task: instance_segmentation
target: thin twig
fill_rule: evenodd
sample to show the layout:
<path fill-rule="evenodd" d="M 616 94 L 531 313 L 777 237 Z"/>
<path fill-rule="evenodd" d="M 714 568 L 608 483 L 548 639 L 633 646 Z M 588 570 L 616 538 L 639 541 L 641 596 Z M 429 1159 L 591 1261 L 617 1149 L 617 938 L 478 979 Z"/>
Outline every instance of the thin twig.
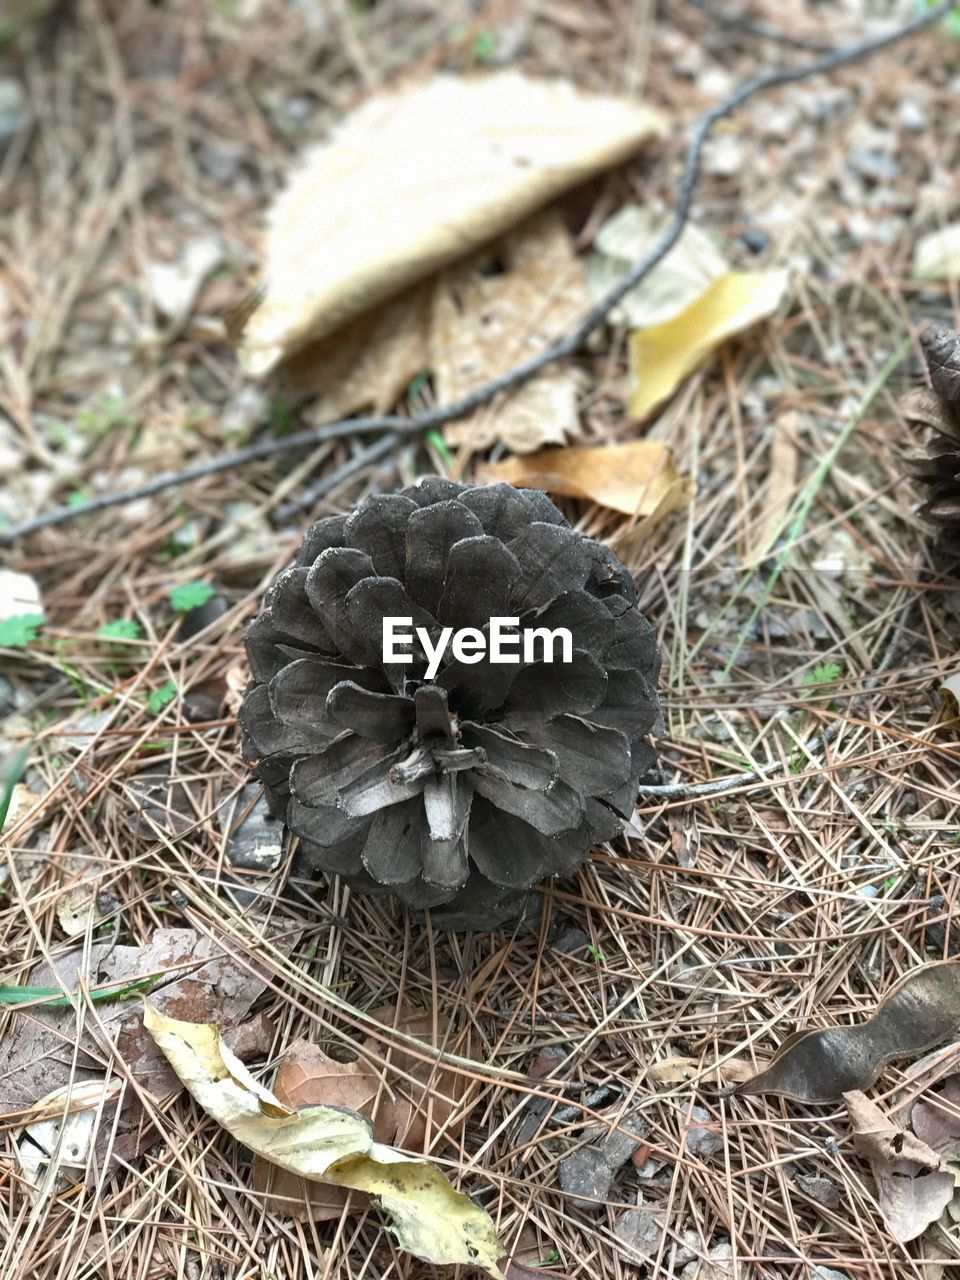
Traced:
<path fill-rule="evenodd" d="M 122 493 L 106 494 L 76 506 L 60 508 L 0 532 L 0 545 L 7 545 L 22 536 L 85 515 L 153 495 L 164 490 L 299 447 L 312 447 L 327 440 L 372 432 L 388 432 L 391 440 L 401 436 L 416 436 L 466 416 L 504 392 L 513 389 L 546 366 L 576 353 L 628 292 L 644 279 L 674 247 L 686 226 L 699 177 L 703 147 L 716 124 L 760 92 L 789 85 L 858 61 L 888 48 L 939 21 L 955 7 L 955 0 L 943 0 L 933 8 L 896 30 L 870 40 L 837 49 L 800 66 L 769 72 L 750 78 L 698 119 L 689 140 L 675 211 L 670 224 L 655 246 L 598 302 L 566 337 L 450 404 L 409 419 L 393 415 L 346 419 L 275 439 L 269 439 L 183 470 L 161 474 L 143 485 Z M 323 492 L 343 478 L 342 469 L 327 479 Z"/>

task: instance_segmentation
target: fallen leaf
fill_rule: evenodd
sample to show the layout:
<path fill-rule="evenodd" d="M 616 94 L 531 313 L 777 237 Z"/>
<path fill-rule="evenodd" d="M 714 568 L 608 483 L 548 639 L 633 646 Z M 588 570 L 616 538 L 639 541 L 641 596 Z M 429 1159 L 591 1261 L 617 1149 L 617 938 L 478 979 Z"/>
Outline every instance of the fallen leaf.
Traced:
<path fill-rule="evenodd" d="M 338 419 L 362 409 L 381 415 L 394 405 L 417 373 L 430 363 L 432 302 L 438 281 L 433 276 L 350 321 L 334 333 L 314 341 L 292 354 L 278 370 L 278 391 L 288 402 L 295 403 L 311 397 L 310 419 L 320 422 Z"/>
<path fill-rule="evenodd" d="M 911 1114 L 911 1126 L 917 1138 L 946 1159 L 960 1160 L 960 1076 L 953 1075 L 944 1081 L 942 1092 L 929 1094 L 914 1104 Z"/>
<path fill-rule="evenodd" d="M 375 1142 L 369 1122 L 355 1113 L 330 1106 L 312 1106 L 293 1112 L 256 1081 L 223 1043 L 216 1026 L 166 1018 L 144 1000 L 144 1024 L 191 1095 L 230 1134 L 253 1151 L 299 1176 L 361 1191 L 377 1197 L 402 1248 L 434 1264 L 468 1263 L 501 1280 L 503 1276 L 496 1263 L 504 1252 L 489 1216 L 451 1186 L 431 1162 L 409 1157 Z"/>
<path fill-rule="evenodd" d="M 629 350 L 632 388 L 629 399 L 629 411 L 634 417 L 645 418 L 720 344 L 772 315 L 778 308 L 787 288 L 788 278 L 786 271 L 731 272 L 713 281 L 703 293 L 681 312 L 665 322 L 639 330 L 629 337 Z"/>
<path fill-rule="evenodd" d="M 758 564 L 770 553 L 781 533 L 796 488 L 798 455 L 795 436 L 798 414 L 784 414 L 774 425 L 767 465 L 765 469 L 766 480 L 757 518 L 752 527 L 748 546 L 744 556 L 744 564 L 749 567 Z"/>
<path fill-rule="evenodd" d="M 666 445 L 658 441 L 641 440 L 618 444 L 551 449 L 485 466 L 483 479 L 504 480 L 519 487 L 543 488 L 554 494 L 590 499 L 602 505 L 625 514 L 645 516 L 662 509 L 664 501 L 670 511 L 682 510 L 693 496 L 693 482 L 678 472 Z"/>
<path fill-rule="evenodd" d="M 493 251 L 447 268 L 440 274 L 432 303 L 430 360 L 440 404 L 453 402 L 496 375 L 539 353 L 585 313 L 588 303 L 584 267 L 575 254 L 572 240 L 559 214 L 548 210 L 506 237 Z M 548 444 L 561 444 L 580 433 L 577 405 L 582 376 L 572 365 L 562 364 L 548 367 L 467 419 L 447 426 L 443 434 L 449 443 L 481 451 L 500 439 L 513 453 L 528 453 Z M 501 268 L 491 274 L 489 263 Z"/>
<path fill-rule="evenodd" d="M 885 1064 L 893 1059 L 917 1055 L 956 1034 L 960 1004 L 960 960 L 954 959 L 925 964 L 906 974 L 884 997 L 871 1017 L 861 1024 L 796 1033 L 787 1038 L 764 1071 L 732 1087 L 730 1093 L 751 1095 L 773 1093 L 806 1103 L 823 1104 L 838 1101 L 845 1093 L 868 1088 L 876 1079 Z"/>
<path fill-rule="evenodd" d="M 954 223 L 921 237 L 915 245 L 913 267 L 913 276 L 916 280 L 939 281 L 960 278 L 960 223 Z"/>
<path fill-rule="evenodd" d="M 462 1103 L 469 1083 L 466 1077 L 437 1065 L 426 1056 L 420 1057 L 404 1045 L 390 1043 L 385 1051 L 375 1034 L 364 1039 L 361 1048 L 372 1057 L 384 1056 L 387 1088 L 380 1097 L 375 1113 L 379 1133 L 384 1132 L 383 1141 L 413 1149 L 422 1148 L 428 1141 L 431 1146 L 444 1131 Z M 403 1004 L 398 1011 L 393 1005 L 369 1010 L 370 1016 L 385 1025 L 422 1040 L 431 1047 L 434 1043 L 434 1012 Z M 441 1014 L 436 1017 L 437 1045 L 443 1045 L 447 1037 L 448 1018 Z M 459 1122 L 450 1129 L 450 1136 L 455 1137 L 462 1132 L 466 1115 L 461 1115 Z"/>
<path fill-rule="evenodd" d="M 130 1000 L 98 1002 L 97 1019 L 103 1034 L 84 1030 L 79 1039 L 76 1009 L 35 1007 L 9 1024 L 4 1037 L 4 1066 L 0 1081 L 0 1116 L 21 1117 L 29 1115 L 37 1100 L 60 1088 L 102 1085 L 104 1070 L 104 1035 L 114 1043 L 116 1056 L 142 1089 L 159 1101 L 175 1092 L 180 1084 L 151 1037 L 144 1031 L 138 1005 Z M 152 974 L 174 971 L 153 988 L 151 996 L 158 1008 L 174 1016 L 220 1018 L 225 1025 L 237 1025 L 265 986 L 265 975 L 252 960 L 246 965 L 231 958 L 214 938 L 205 937 L 190 929 L 157 929 L 146 946 L 115 945 L 109 941 L 95 942 L 86 950 L 74 947 L 55 958 L 55 968 L 43 963 L 34 967 L 26 977 L 26 985 L 76 992 L 79 973 L 90 986 L 124 987 Z M 133 1089 L 127 1089 L 113 1150 L 132 1160 L 152 1139 L 150 1126 L 142 1123 L 142 1109 Z M 296 943 L 295 934 L 275 938 L 271 944 L 286 955 Z"/>
<path fill-rule="evenodd" d="M 98 1127 L 106 1120 L 108 1127 L 113 1121 L 113 1107 L 122 1092 L 122 1083 L 117 1078 L 105 1081 L 91 1081 L 81 1084 L 73 1083 L 53 1091 L 37 1102 L 29 1113 L 29 1122 L 14 1135 L 14 1150 L 26 1180 L 38 1195 L 45 1198 L 64 1186 L 82 1181 Z"/>
<path fill-rule="evenodd" d="M 843 1097 L 852 1126 L 855 1146 L 860 1155 L 869 1161 L 877 1186 L 878 1201 L 887 1229 L 900 1243 L 914 1239 L 939 1217 L 953 1197 L 957 1179 L 954 1173 L 935 1152 L 913 1134 L 892 1122 L 877 1105 L 858 1091 L 845 1091 Z"/>
<path fill-rule="evenodd" d="M 418 373 L 431 372 L 436 396 L 443 404 L 458 399 L 488 379 L 541 350 L 583 314 L 588 306 L 584 272 L 564 223 L 554 210 L 534 217 L 489 246 L 438 273 L 296 353 L 280 368 L 279 389 L 292 403 L 315 396 L 309 410 L 311 421 L 325 421 L 364 409 L 378 414 L 393 406 Z M 549 443 L 561 443 L 579 432 L 577 404 L 581 375 L 574 367 L 551 366 L 465 420 L 444 429 L 448 443 L 482 450 L 498 439 L 514 452 L 527 452 Z"/>
<path fill-rule="evenodd" d="M 329 1057 L 316 1045 L 300 1039 L 287 1049 L 274 1080 L 273 1093 L 280 1103 L 292 1112 L 306 1106 L 324 1105 L 352 1110 L 372 1120 L 374 1105 L 381 1090 L 379 1076 L 362 1060 L 344 1063 Z M 269 1212 L 284 1214 L 302 1220 L 326 1221 L 340 1218 L 352 1192 L 340 1187 L 308 1180 L 271 1162 L 267 1157 L 255 1155 L 252 1173 L 254 1189 L 267 1194 L 266 1207 Z M 355 1205 L 361 1209 L 367 1198 L 359 1193 L 353 1193 Z M 386 1141 L 381 1127 L 374 1125 L 374 1136 L 377 1141 Z"/>
<path fill-rule="evenodd" d="M 675 246 L 641 283 L 629 292 L 610 314 L 609 321 L 636 329 L 664 322 L 676 315 L 701 295 L 712 281 L 727 272 L 728 266 L 712 237 L 689 222 Z M 606 222 L 596 235 L 587 266 L 588 285 L 593 301 L 599 301 L 631 267 L 644 258 L 660 239 L 666 229 L 667 221 L 637 206 L 626 206 Z"/>
<path fill-rule="evenodd" d="M 645 1081 L 655 1086 L 665 1086 L 681 1084 L 698 1075 L 700 1070 L 700 1066 L 697 1060 L 687 1057 L 676 1056 L 667 1058 L 648 1067 L 644 1077 Z"/>
<path fill-rule="evenodd" d="M 266 240 L 262 295 L 243 328 L 240 357 L 248 373 L 265 375 L 281 358 L 499 235 L 568 188 L 627 158 L 664 128 L 659 116 L 631 101 L 586 93 L 563 81 L 535 80 L 513 70 L 468 77 L 441 74 L 422 85 L 373 98 L 352 114 L 325 143 L 311 153 L 271 211 Z"/>

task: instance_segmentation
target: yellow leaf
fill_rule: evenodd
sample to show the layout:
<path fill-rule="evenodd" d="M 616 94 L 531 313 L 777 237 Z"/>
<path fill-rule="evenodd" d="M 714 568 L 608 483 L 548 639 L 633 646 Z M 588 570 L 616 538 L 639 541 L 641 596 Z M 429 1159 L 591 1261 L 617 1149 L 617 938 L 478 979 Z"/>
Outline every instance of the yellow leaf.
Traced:
<path fill-rule="evenodd" d="M 635 332 L 630 337 L 630 359 L 632 386 L 628 408 L 633 416 L 643 418 L 671 394 L 685 377 L 712 351 L 724 341 L 769 316 L 777 309 L 787 287 L 787 273 L 782 271 L 728 272 L 709 285 L 700 296 L 670 320 Z"/>
<path fill-rule="evenodd" d="M 505 1254 L 489 1216 L 448 1183 L 438 1169 L 425 1159 L 413 1158 L 374 1142 L 370 1123 L 357 1113 L 332 1106 L 309 1106 L 293 1112 L 256 1081 L 223 1043 L 216 1026 L 168 1019 L 145 1000 L 144 1024 L 190 1094 L 228 1132 L 263 1158 L 304 1178 L 360 1190 L 378 1197 L 401 1247 L 434 1264 L 472 1264 L 498 1280 L 504 1280 L 496 1262 Z"/>
<path fill-rule="evenodd" d="M 262 297 L 245 324 L 240 356 L 249 373 L 266 374 L 281 358 L 504 232 L 566 189 L 625 159 L 664 128 L 660 117 L 632 101 L 586 93 L 563 81 L 536 80 L 512 70 L 477 76 L 438 75 L 425 85 L 376 97 L 354 112 L 324 145 L 313 151 L 272 210 L 267 235 Z"/>
<path fill-rule="evenodd" d="M 590 499 L 606 507 L 630 515 L 649 516 L 655 512 L 660 516 L 685 507 L 693 495 L 693 482 L 678 473 L 667 446 L 663 442 L 643 440 L 619 444 L 551 449 L 489 465 L 484 470 L 484 478 L 506 481 L 516 486 L 542 488 L 556 494 Z"/>

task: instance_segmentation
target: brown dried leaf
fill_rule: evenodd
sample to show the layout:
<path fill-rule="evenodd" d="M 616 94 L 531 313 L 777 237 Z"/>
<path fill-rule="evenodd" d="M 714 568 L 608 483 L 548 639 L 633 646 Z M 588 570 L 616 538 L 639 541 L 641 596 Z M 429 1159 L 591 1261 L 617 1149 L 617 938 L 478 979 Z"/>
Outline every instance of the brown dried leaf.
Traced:
<path fill-rule="evenodd" d="M 650 1066 L 647 1070 L 644 1077 L 645 1081 L 655 1086 L 666 1086 L 682 1084 L 698 1075 L 700 1070 L 700 1065 L 697 1060 L 687 1057 L 676 1056 L 667 1058 Z"/>
<path fill-rule="evenodd" d="M 433 302 L 430 363 L 434 371 L 439 402 L 453 402 L 496 375 L 538 353 L 580 317 L 589 307 L 583 262 L 576 257 L 572 240 L 559 214 L 548 210 L 506 237 L 496 248 L 446 269 L 439 277 Z M 577 409 L 579 374 L 568 364 L 545 369 L 499 400 L 445 429 L 445 438 L 454 445 L 467 444 L 472 451 L 486 449 L 499 438 L 512 452 L 527 454 L 547 444 L 561 444 L 580 433 Z M 504 268 L 490 274 L 490 264 Z"/>
<path fill-rule="evenodd" d="M 432 369 L 436 393 L 442 404 L 459 398 L 491 377 L 539 351 L 581 315 L 588 307 L 583 265 L 575 255 L 572 240 L 558 214 L 549 211 L 535 217 L 494 244 L 414 286 L 381 307 L 366 312 L 335 333 L 309 344 L 283 364 L 279 387 L 291 401 L 319 395 L 310 408 L 311 417 L 321 422 L 359 410 L 387 411 L 418 372 Z M 513 452 L 528 452 L 549 443 L 560 443 L 579 432 L 577 412 L 578 372 L 562 366 L 544 370 L 498 401 L 445 430 L 447 441 L 481 450 L 500 438 Z"/>
<path fill-rule="evenodd" d="M 954 1075 L 944 1080 L 942 1092 L 929 1094 L 914 1105 L 911 1114 L 911 1124 L 916 1137 L 946 1159 L 955 1160 L 960 1159 L 960 1076 Z"/>
<path fill-rule="evenodd" d="M 770 1092 L 806 1103 L 820 1104 L 838 1101 L 846 1092 L 868 1088 L 891 1059 L 916 1055 L 951 1037 L 956 1032 L 960 1015 L 960 960 L 953 959 L 923 965 L 904 976 L 881 1001 L 873 1015 L 860 1025 L 801 1032 L 788 1037 L 765 1070 L 733 1088 L 732 1093 L 752 1095 Z"/>
<path fill-rule="evenodd" d="M 668 446 L 659 441 L 642 440 L 617 444 L 544 450 L 522 458 L 512 458 L 484 468 L 484 479 L 503 480 L 518 486 L 542 488 L 554 494 L 590 499 L 608 508 L 630 515 L 649 516 L 655 512 L 659 515 L 685 508 L 693 497 L 694 487 L 691 478 L 681 476 L 676 469 Z"/>
<path fill-rule="evenodd" d="M 853 1130 L 855 1147 L 860 1154 L 869 1161 L 877 1186 L 878 1200 L 885 1224 L 893 1237 L 902 1243 L 914 1239 L 936 1220 L 953 1198 L 956 1179 L 954 1173 L 935 1152 L 913 1134 L 893 1123 L 876 1104 L 856 1090 L 843 1094 Z"/>
<path fill-rule="evenodd" d="M 249 373 L 265 374 L 287 355 L 499 235 L 563 191 L 631 155 L 664 128 L 659 117 L 636 103 L 582 92 L 566 82 L 535 80 L 513 70 L 465 78 L 444 74 L 411 89 L 379 95 L 354 112 L 336 132 L 308 158 L 270 213 L 262 296 L 245 325 L 240 355 Z"/>
<path fill-rule="evenodd" d="M 378 1140 L 413 1150 L 423 1149 L 427 1136 L 432 1145 L 463 1100 L 470 1083 L 463 1075 L 439 1067 L 400 1045 L 391 1045 L 385 1052 L 387 1067 L 386 1079 L 393 1097 L 385 1092 L 376 1111 Z M 371 1010 L 369 1014 L 378 1021 L 424 1041 L 428 1046 L 433 1044 L 434 1013 L 403 1004 L 398 1011 L 393 1005 Z M 448 1018 L 437 1014 L 436 1045 L 443 1045 L 447 1039 Z M 383 1045 L 375 1035 L 363 1041 L 363 1049 L 373 1055 L 385 1054 Z M 452 1138 L 462 1131 L 465 1115 L 449 1131 Z M 400 1072 L 413 1078 L 413 1083 L 401 1077 Z M 380 1137 L 382 1123 L 384 1136 Z"/>
<path fill-rule="evenodd" d="M 174 972 L 152 989 L 151 1000 L 169 1016 L 218 1018 L 224 1026 L 236 1026 L 265 986 L 265 975 L 252 966 L 233 960 L 215 938 L 208 938 L 191 929 L 157 929 L 147 946 L 128 946 L 96 941 L 87 951 L 76 947 L 55 958 L 55 969 L 43 962 L 30 971 L 26 984 L 46 987 L 63 985 L 69 993 L 77 989 L 78 972 L 88 984 L 121 986 L 168 969 Z M 78 1019 L 73 1009 L 35 1009 L 11 1022 L 4 1039 L 4 1068 L 0 1082 L 0 1117 L 26 1113 L 40 1098 L 69 1085 L 103 1084 L 104 1072 L 103 1036 L 86 1029 L 74 1051 Z M 115 1046 L 115 1054 L 142 1089 L 159 1100 L 179 1090 L 180 1083 L 151 1036 L 144 1030 L 138 1001 L 115 1001 L 98 1005 L 98 1022 Z M 142 1111 L 133 1089 L 128 1089 L 114 1142 L 111 1125 L 101 1126 L 97 1150 L 110 1139 L 114 1155 L 131 1160 L 152 1140 L 150 1127 L 142 1122 Z M 272 944 L 286 954 L 295 945 L 296 936 L 288 933 Z M 64 1044 L 72 1049 L 64 1055 Z"/>
<path fill-rule="evenodd" d="M 300 1039 L 288 1048 L 277 1072 L 272 1092 L 282 1104 L 293 1111 L 307 1106 L 324 1105 L 346 1108 L 373 1120 L 381 1080 L 369 1065 L 359 1060 L 345 1063 L 328 1057 L 319 1047 Z M 253 1186 L 267 1195 L 267 1210 L 302 1220 L 325 1221 L 340 1218 L 352 1193 L 354 1210 L 360 1210 L 370 1199 L 362 1193 L 305 1179 L 257 1154 L 253 1163 Z M 388 1142 L 390 1136 L 382 1122 L 374 1126 L 374 1138 L 380 1142 Z"/>

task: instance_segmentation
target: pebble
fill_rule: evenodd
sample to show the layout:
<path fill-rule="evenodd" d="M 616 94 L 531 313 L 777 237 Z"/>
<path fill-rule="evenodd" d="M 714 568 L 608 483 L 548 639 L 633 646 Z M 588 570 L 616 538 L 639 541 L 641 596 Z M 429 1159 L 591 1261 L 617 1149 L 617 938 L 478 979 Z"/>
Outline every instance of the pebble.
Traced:
<path fill-rule="evenodd" d="M 203 142 L 197 151 L 197 160 L 200 167 L 207 175 L 224 184 L 228 183 L 237 175 L 244 158 L 245 150 L 240 144 L 225 142 Z"/>
<path fill-rule="evenodd" d="M 12 77 L 0 77 L 0 147 L 7 146 L 22 129 L 26 121 L 26 97 L 21 82 Z"/>
<path fill-rule="evenodd" d="M 927 114 L 924 108 L 914 99 L 906 99 L 899 105 L 897 116 L 900 126 L 910 132 L 919 132 L 927 125 Z"/>
<path fill-rule="evenodd" d="M 901 176 L 901 169 L 895 158 L 886 151 L 866 148 L 854 148 L 849 155 L 848 166 L 862 176 L 876 182 L 894 180 Z"/>

